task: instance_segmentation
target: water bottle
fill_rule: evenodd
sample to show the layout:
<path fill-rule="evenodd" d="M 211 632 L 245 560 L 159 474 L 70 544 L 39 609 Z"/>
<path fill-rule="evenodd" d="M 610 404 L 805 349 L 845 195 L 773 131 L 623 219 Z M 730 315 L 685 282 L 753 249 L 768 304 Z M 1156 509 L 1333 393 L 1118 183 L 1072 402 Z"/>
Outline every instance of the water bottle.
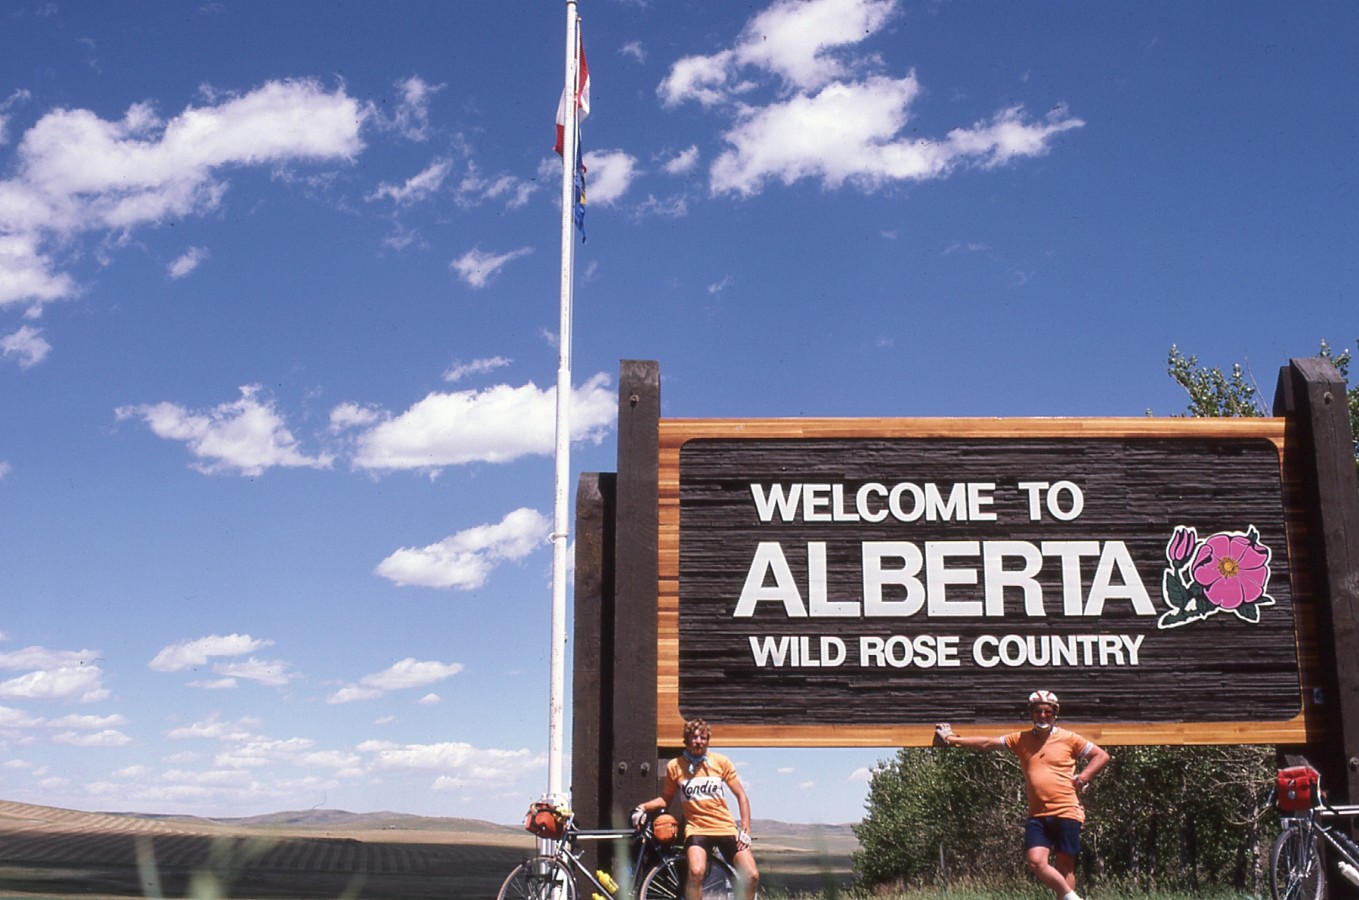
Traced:
<path fill-rule="evenodd" d="M 616 893 L 618 889 L 618 885 L 614 880 L 609 873 L 603 870 L 597 870 L 596 874 L 599 881 L 609 892 Z"/>
<path fill-rule="evenodd" d="M 1337 865 L 1339 870 L 1344 877 L 1352 883 L 1359 886 L 1359 869 L 1345 861 L 1339 861 Z"/>

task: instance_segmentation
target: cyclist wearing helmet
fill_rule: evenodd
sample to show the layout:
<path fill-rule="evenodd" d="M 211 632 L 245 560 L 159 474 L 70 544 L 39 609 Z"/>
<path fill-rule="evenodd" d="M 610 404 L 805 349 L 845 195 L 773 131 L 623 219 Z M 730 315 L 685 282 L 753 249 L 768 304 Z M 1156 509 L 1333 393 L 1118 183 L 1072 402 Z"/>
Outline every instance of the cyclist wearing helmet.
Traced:
<path fill-rule="evenodd" d="M 1028 711 L 1033 728 L 997 737 L 964 737 L 954 733 L 947 722 L 936 726 L 936 743 L 979 751 L 1010 750 L 1018 757 L 1024 776 L 1028 805 L 1024 844 L 1026 861 L 1031 872 L 1061 900 L 1081 900 L 1075 889 L 1074 863 L 1080 848 L 1080 834 L 1085 815 L 1078 794 L 1109 761 L 1109 754 L 1092 742 L 1055 724 L 1060 708 L 1058 698 L 1051 691 L 1037 690 L 1028 696 Z M 1084 759 L 1084 767 L 1077 773 L 1077 765 Z"/>
<path fill-rule="evenodd" d="M 730 760 L 725 755 L 708 750 L 712 730 L 702 718 L 685 722 L 683 755 L 667 763 L 662 795 L 635 807 L 631 817 L 633 826 L 639 829 L 649 813 L 666 809 L 678 792 L 685 820 L 685 848 L 689 874 L 685 888 L 686 900 L 701 900 L 708 864 L 708 853 L 717 848 L 737 872 L 740 886 L 736 899 L 755 897 L 759 874 L 750 846 L 751 813 L 749 800 Z M 733 820 L 724 792 L 724 785 L 737 798 L 740 822 Z"/>

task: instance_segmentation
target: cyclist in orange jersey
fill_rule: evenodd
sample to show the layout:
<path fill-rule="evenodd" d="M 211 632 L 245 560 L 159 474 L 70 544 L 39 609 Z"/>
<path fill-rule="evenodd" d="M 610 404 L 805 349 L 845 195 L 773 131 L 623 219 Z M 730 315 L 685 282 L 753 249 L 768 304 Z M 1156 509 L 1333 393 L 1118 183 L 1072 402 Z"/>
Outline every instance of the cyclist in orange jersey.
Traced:
<path fill-rule="evenodd" d="M 1029 694 L 1028 709 L 1033 728 L 996 737 L 964 737 L 953 732 L 947 722 L 936 726 L 936 743 L 979 751 L 1011 750 L 1019 759 L 1024 776 L 1028 805 L 1024 844 L 1026 862 L 1030 871 L 1061 900 L 1081 900 L 1075 889 L 1075 859 L 1079 852 L 1081 828 L 1086 816 L 1078 795 L 1109 760 L 1109 754 L 1094 743 L 1055 724 L 1060 708 L 1058 698 L 1051 691 L 1039 690 Z M 1080 772 L 1075 771 L 1082 760 L 1084 765 Z"/>
<path fill-rule="evenodd" d="M 685 845 L 688 874 L 685 890 L 686 900 L 701 900 L 704 880 L 707 874 L 709 854 L 715 849 L 732 865 L 738 876 L 737 900 L 752 900 L 758 887 L 759 874 L 751 848 L 751 814 L 749 800 L 732 763 L 725 755 L 709 750 L 711 729 L 703 719 L 691 719 L 684 726 L 684 753 L 667 764 L 661 795 L 638 806 L 632 812 L 632 825 L 640 828 L 649 813 L 666 809 L 678 793 L 685 822 Z M 723 790 L 728 788 L 737 800 L 740 819 L 735 821 Z"/>

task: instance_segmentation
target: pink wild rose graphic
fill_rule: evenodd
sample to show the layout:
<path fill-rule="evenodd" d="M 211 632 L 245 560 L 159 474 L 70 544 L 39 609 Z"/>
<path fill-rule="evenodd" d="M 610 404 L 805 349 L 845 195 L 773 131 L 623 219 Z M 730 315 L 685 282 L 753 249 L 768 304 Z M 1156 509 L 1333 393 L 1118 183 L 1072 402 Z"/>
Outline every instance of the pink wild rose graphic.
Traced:
<path fill-rule="evenodd" d="M 1157 627 L 1166 629 L 1201 620 L 1221 611 L 1230 611 L 1242 620 L 1253 624 L 1259 622 L 1261 609 L 1276 602 L 1267 592 L 1271 551 L 1262 543 L 1255 527 L 1250 525 L 1246 532 L 1218 532 L 1199 542 L 1196 529 L 1178 525 L 1166 546 L 1166 556 L 1170 564 L 1164 571 L 1162 593 L 1169 610 L 1160 617 Z"/>

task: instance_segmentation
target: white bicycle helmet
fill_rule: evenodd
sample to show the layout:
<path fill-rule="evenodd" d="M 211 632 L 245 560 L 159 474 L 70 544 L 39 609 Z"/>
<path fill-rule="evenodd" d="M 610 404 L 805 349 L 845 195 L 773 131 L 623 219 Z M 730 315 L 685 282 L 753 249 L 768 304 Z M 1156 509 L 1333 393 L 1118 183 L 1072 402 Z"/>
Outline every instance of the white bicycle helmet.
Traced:
<path fill-rule="evenodd" d="M 1060 704 L 1057 696 L 1053 692 L 1045 690 L 1036 690 L 1029 695 L 1027 703 L 1030 708 L 1036 704 L 1047 704 L 1053 707 L 1054 712 L 1060 711 Z"/>

